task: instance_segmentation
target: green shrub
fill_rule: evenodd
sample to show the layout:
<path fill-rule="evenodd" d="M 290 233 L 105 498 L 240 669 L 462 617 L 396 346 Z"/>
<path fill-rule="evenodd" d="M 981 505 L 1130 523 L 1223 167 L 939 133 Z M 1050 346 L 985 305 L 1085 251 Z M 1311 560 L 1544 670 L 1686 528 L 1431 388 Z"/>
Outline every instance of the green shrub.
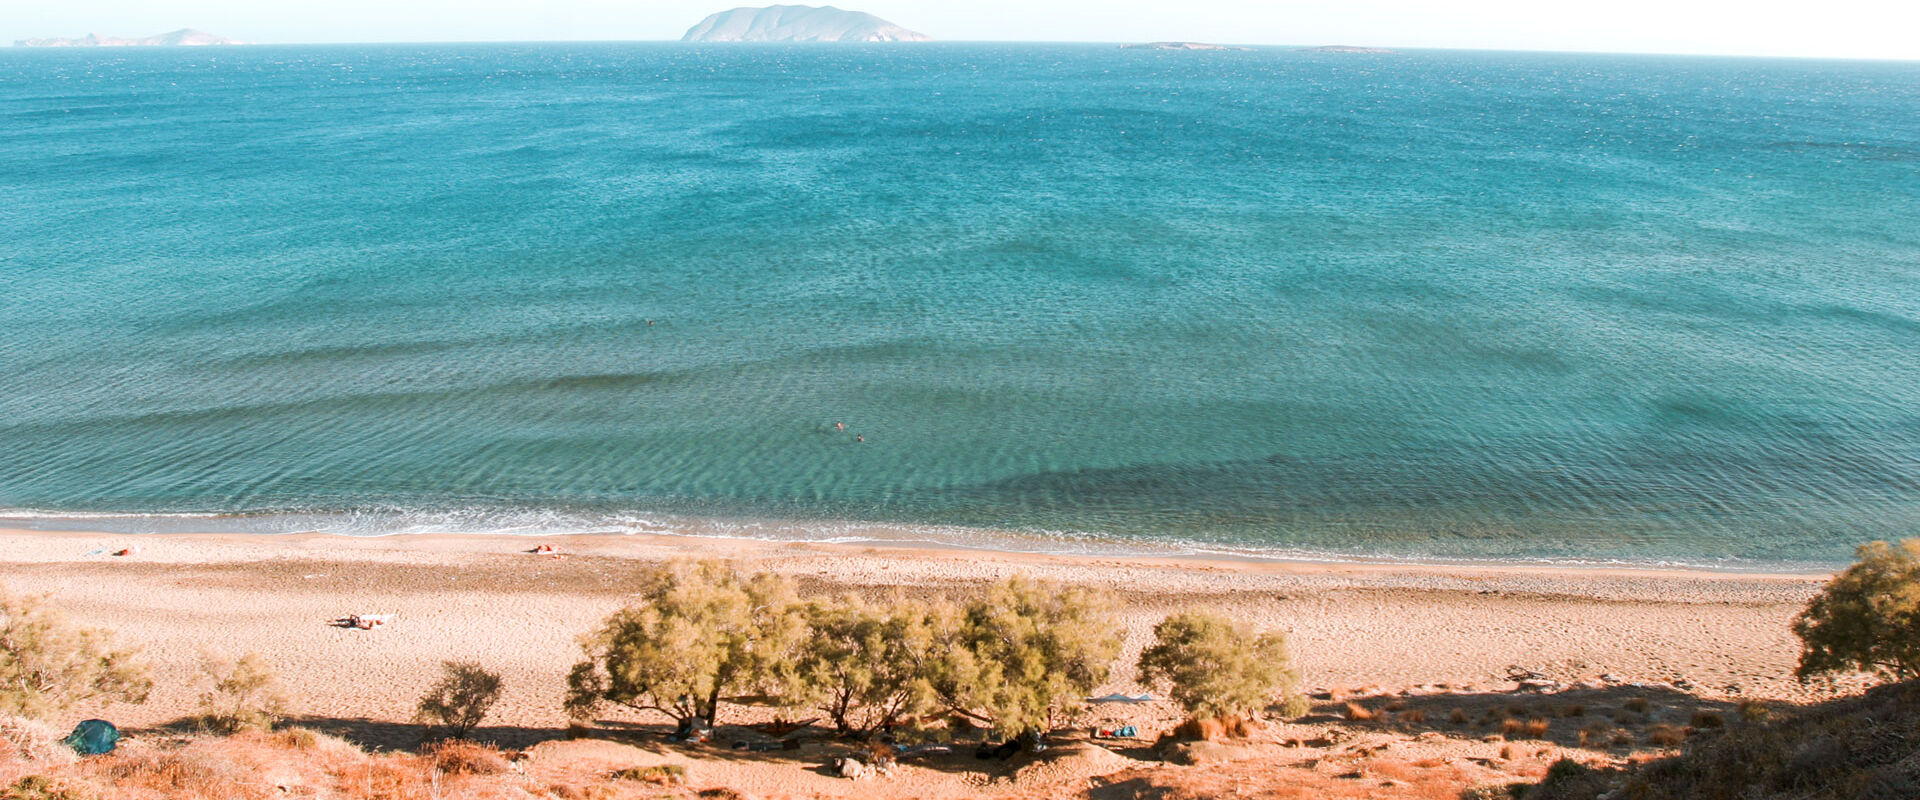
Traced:
<path fill-rule="evenodd" d="M 0 713 L 42 718 L 66 709 L 79 702 L 95 700 L 144 702 L 153 684 L 144 665 L 137 662 L 134 651 L 112 649 L 108 632 L 76 627 L 44 602 L 44 598 L 19 596 L 0 588 Z"/>
<path fill-rule="evenodd" d="M 1296 698 L 1299 674 L 1292 664 L 1284 635 L 1277 632 L 1255 635 L 1245 627 L 1218 615 L 1185 611 L 1168 617 L 1155 627 L 1155 642 L 1141 653 L 1138 665 L 1143 682 L 1171 684 L 1170 697 L 1194 718 L 1255 714 L 1280 697 Z"/>
<path fill-rule="evenodd" d="M 416 714 L 417 721 L 445 729 L 455 738 L 464 738 L 481 723 L 500 696 L 502 685 L 500 676 L 473 663 L 447 661 L 442 664 L 442 677 L 419 702 Z"/>
<path fill-rule="evenodd" d="M 212 687 L 200 697 L 200 723 L 211 731 L 229 734 L 248 729 L 268 730 L 285 713 L 289 700 L 275 673 L 264 657 L 257 653 L 249 652 L 235 660 L 209 659 L 204 668 Z"/>
<path fill-rule="evenodd" d="M 1796 674 L 1803 682 L 1819 675 L 1858 669 L 1897 681 L 1920 677 L 1920 539 L 1906 539 L 1896 546 L 1878 540 L 1857 549 L 1858 562 L 1834 578 L 1793 622 L 1793 632 L 1802 640 L 1803 648 Z"/>
<path fill-rule="evenodd" d="M 661 785 L 677 785 L 684 784 L 686 779 L 686 767 L 679 764 L 665 764 L 645 767 L 636 767 L 619 770 L 612 774 L 612 779 L 636 781 Z"/>
<path fill-rule="evenodd" d="M 42 775 L 28 775 L 17 780 L 0 791 L 0 800 L 94 800 L 92 794 L 72 784 Z"/>
<path fill-rule="evenodd" d="M 939 704 L 956 715 L 994 727 L 1007 736 L 1051 729 L 1057 715 L 1075 710 L 1087 694 L 1105 680 L 1121 645 L 1121 631 L 1110 615 L 1107 596 L 1092 590 L 1017 577 L 993 584 L 983 596 L 961 609 L 937 606 L 931 615 L 938 655 L 927 662 L 926 678 Z"/>
<path fill-rule="evenodd" d="M 932 690 L 925 677 L 926 664 L 933 655 L 935 642 L 932 612 L 926 605 L 899 598 L 886 605 L 873 605 L 853 594 L 807 606 L 808 633 L 797 666 L 801 698 L 823 710 L 842 734 L 863 737 L 926 708 L 932 700 Z"/>
<path fill-rule="evenodd" d="M 654 573 L 641 601 L 609 616 L 602 627 L 581 642 L 586 658 L 571 670 L 565 707 L 576 720 L 587 719 L 606 703 L 661 713 L 683 724 L 698 717 L 714 724 L 722 696 L 755 691 L 777 695 L 792 687 L 794 658 L 804 631 L 804 618 L 789 581 L 767 573 L 744 580 L 723 562 L 675 562 Z"/>

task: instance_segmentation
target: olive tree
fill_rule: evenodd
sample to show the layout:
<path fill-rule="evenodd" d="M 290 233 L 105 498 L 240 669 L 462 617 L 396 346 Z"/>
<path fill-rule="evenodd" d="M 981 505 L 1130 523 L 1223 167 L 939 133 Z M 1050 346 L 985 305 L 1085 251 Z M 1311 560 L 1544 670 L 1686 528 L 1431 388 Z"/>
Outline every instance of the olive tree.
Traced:
<path fill-rule="evenodd" d="M 933 697 L 924 672 L 935 646 L 932 609 L 922 603 L 898 598 L 886 604 L 873 604 L 854 594 L 809 604 L 806 613 L 809 630 L 797 664 L 801 701 L 824 711 L 841 734 L 864 738 L 899 721 L 903 717 L 925 709 Z"/>
<path fill-rule="evenodd" d="M 938 655 L 928 661 L 924 673 L 940 706 L 953 713 L 991 726 L 1009 735 L 1051 730 L 1057 715 L 1077 709 L 1086 695 L 1105 680 L 1121 646 L 1122 632 L 1110 615 L 1108 597 L 1093 590 L 1016 577 L 992 585 L 984 595 L 960 609 L 934 609 L 931 620 Z"/>
<path fill-rule="evenodd" d="M 1802 640 L 1803 648 L 1796 674 L 1803 682 L 1822 674 L 1855 670 L 1870 672 L 1895 681 L 1920 677 L 1920 539 L 1907 539 L 1896 545 L 1877 540 L 1857 549 L 1857 562 L 1830 581 L 1793 622 L 1793 632 Z"/>
<path fill-rule="evenodd" d="M 41 718 L 84 701 L 103 699 L 143 703 L 153 685 L 145 666 L 138 662 L 135 651 L 113 648 L 109 632 L 75 626 L 41 597 L 17 596 L 0 587 L 0 713 Z"/>
<path fill-rule="evenodd" d="M 1173 614 L 1154 627 L 1155 642 L 1143 651 L 1138 662 L 1142 682 L 1170 684 L 1170 696 L 1195 719 L 1257 714 L 1279 697 L 1289 702 L 1289 713 L 1297 716 L 1303 703 L 1297 694 L 1299 674 L 1292 664 L 1284 634 L 1276 632 L 1257 634 L 1223 617 L 1198 611 Z"/>
<path fill-rule="evenodd" d="M 585 658 L 570 671 L 565 707 L 577 719 L 587 719 L 605 704 L 664 714 L 683 726 L 698 718 L 714 725 L 722 699 L 734 693 L 782 693 L 793 680 L 793 657 L 804 631 L 804 618 L 789 581 L 767 573 L 743 579 L 727 564 L 715 561 L 671 563 L 654 574 L 640 601 L 609 616 L 601 628 L 581 641 Z"/>

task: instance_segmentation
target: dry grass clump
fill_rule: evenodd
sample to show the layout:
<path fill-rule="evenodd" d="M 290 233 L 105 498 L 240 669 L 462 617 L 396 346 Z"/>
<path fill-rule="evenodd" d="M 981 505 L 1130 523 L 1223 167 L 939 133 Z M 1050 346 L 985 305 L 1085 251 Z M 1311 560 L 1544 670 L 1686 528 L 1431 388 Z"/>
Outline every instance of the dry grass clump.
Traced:
<path fill-rule="evenodd" d="M 0 757 L 10 756 L 14 759 L 35 763 L 49 763 L 56 764 L 69 763 L 77 758 L 73 751 L 62 743 L 63 736 L 58 730 L 43 722 L 23 717 L 0 715 Z"/>
<path fill-rule="evenodd" d="M 1722 728 L 1726 725 L 1723 717 L 1720 713 L 1705 711 L 1696 711 L 1691 715 L 1690 725 L 1697 729 L 1715 729 Z"/>
<path fill-rule="evenodd" d="M 1628 711 L 1639 714 L 1644 714 L 1650 709 L 1650 701 L 1644 697 L 1637 696 L 1626 699 L 1623 703 L 1623 708 Z"/>
<path fill-rule="evenodd" d="M 0 790 L 0 800 L 95 800 L 96 795 L 84 787 L 59 778 L 36 774 L 24 776 Z"/>
<path fill-rule="evenodd" d="M 1174 740 L 1199 741 L 1212 741 L 1231 738 L 1246 738 L 1259 728 L 1258 723 L 1239 715 L 1225 715 L 1198 719 L 1189 718 L 1171 730 L 1168 737 Z"/>
<path fill-rule="evenodd" d="M 548 794 L 560 800 L 614 800 L 619 797 L 619 793 L 610 786 L 602 784 L 591 784 L 583 785 L 566 783 L 550 785 L 547 790 Z"/>
<path fill-rule="evenodd" d="M 1585 704 L 1574 703 L 1561 708 L 1559 713 L 1561 717 L 1566 718 L 1581 717 L 1586 715 L 1587 711 Z"/>
<path fill-rule="evenodd" d="M 1532 717 L 1525 720 L 1513 719 L 1505 719 L 1500 726 L 1502 735 L 1511 738 L 1518 736 L 1523 736 L 1527 738 L 1540 738 L 1544 736 L 1550 727 L 1550 720 L 1542 717 Z"/>
<path fill-rule="evenodd" d="M 448 775 L 492 775 L 506 772 L 511 768 L 505 756 L 497 749 L 465 740 L 444 740 L 430 745 L 423 751 L 422 756 L 435 768 Z"/>
<path fill-rule="evenodd" d="M 637 767 L 620 770 L 612 774 L 612 779 L 633 781 L 662 786 L 676 786 L 684 784 L 686 779 L 686 768 L 678 764 L 664 764 L 645 767 Z"/>
<path fill-rule="evenodd" d="M 1455 708 L 1449 713 L 1448 721 L 1453 724 L 1458 725 L 1467 724 L 1470 720 L 1470 716 L 1463 708 Z"/>
<path fill-rule="evenodd" d="M 1628 743 L 1631 743 L 1631 735 L 1622 730 L 1614 728 L 1603 721 L 1596 721 L 1586 726 L 1579 731 L 1579 743 L 1581 747 L 1597 748 L 1620 745 L 1620 734 L 1626 734 Z"/>
<path fill-rule="evenodd" d="M 1678 746 L 1686 740 L 1686 731 L 1676 726 L 1663 723 L 1654 725 L 1646 734 L 1646 740 L 1651 744 L 1662 747 L 1673 747 Z"/>
<path fill-rule="evenodd" d="M 1346 702 L 1344 708 L 1345 716 L 1350 720 L 1360 722 L 1373 721 L 1376 717 L 1376 713 L 1355 702 Z"/>
<path fill-rule="evenodd" d="M 139 796 L 143 793 L 171 798 L 221 798 L 225 800 L 266 800 L 277 795 L 275 789 L 259 780 L 256 772 L 220 751 L 220 740 L 200 740 L 174 750 L 138 750 L 122 748 L 111 754 L 88 760 L 87 766 L 113 787 L 115 796 Z"/>
<path fill-rule="evenodd" d="M 1411 709 L 1396 714 L 1395 719 L 1396 721 L 1409 724 L 1421 724 L 1425 723 L 1427 718 L 1425 710 L 1421 709 Z"/>

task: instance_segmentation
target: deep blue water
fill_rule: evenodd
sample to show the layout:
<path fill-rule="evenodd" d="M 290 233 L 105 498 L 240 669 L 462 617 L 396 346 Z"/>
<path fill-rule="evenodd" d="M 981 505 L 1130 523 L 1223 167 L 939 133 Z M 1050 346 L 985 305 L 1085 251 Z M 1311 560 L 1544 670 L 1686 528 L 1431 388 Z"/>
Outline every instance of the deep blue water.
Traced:
<path fill-rule="evenodd" d="M 17 522 L 171 530 L 657 530 L 782 519 L 829 537 L 859 522 L 902 527 L 901 537 L 1121 550 L 1172 544 L 1255 552 L 1776 565 L 1843 560 L 1859 541 L 1920 533 L 1920 64 L 1473 53 L 1152 52 L 1092 45 L 735 46 L 607 44 L 0 52 L 0 508 Z M 1024 544 L 970 530 L 1018 531 Z"/>

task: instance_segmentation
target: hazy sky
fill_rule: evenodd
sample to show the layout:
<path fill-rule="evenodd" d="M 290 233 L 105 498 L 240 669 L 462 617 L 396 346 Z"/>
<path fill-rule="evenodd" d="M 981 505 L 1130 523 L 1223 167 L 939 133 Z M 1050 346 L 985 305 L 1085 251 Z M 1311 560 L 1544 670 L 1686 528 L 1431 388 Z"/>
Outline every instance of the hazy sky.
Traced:
<path fill-rule="evenodd" d="M 1171 39 L 1290 45 L 1344 44 L 1413 47 L 1696 53 L 1920 59 L 1920 0 L 1503 0 L 1323 0 L 1319 2 L 1224 0 L 847 0 L 838 6 L 864 10 L 943 40 L 1136 41 Z M 0 40 L 47 36 L 146 35 L 189 26 L 244 40 L 267 43 L 311 42 L 676 39 L 704 15 L 740 4 L 740 0 L 170 0 L 0 0 Z"/>

